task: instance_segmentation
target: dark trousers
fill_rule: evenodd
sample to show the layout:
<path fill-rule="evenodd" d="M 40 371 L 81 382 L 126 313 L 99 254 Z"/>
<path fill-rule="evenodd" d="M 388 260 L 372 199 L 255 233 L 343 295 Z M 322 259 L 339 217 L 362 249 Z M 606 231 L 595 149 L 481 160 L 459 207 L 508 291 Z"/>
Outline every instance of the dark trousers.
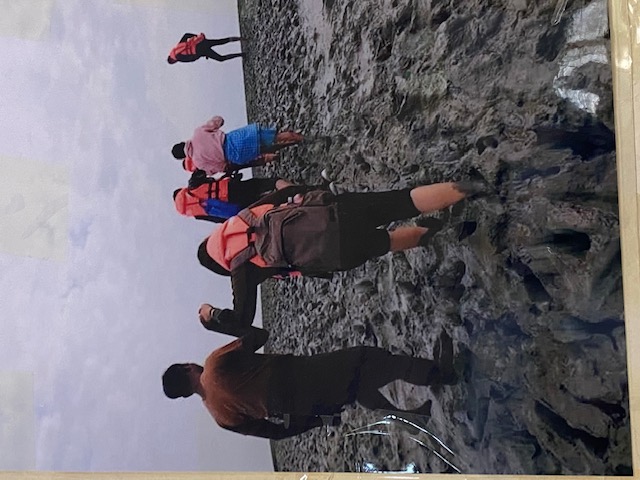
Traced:
<path fill-rule="evenodd" d="M 433 360 L 391 354 L 382 348 L 362 346 L 333 352 L 305 357 L 286 356 L 281 358 L 278 367 L 274 371 L 274 376 L 270 391 L 269 411 L 275 415 L 283 414 L 300 415 L 332 415 L 340 412 L 344 406 L 357 402 L 366 408 L 398 410 L 377 390 L 395 380 L 402 380 L 417 385 L 428 385 L 440 383 L 440 370 Z"/>
<path fill-rule="evenodd" d="M 383 228 L 378 228 L 391 222 L 410 218 L 420 215 L 420 211 L 416 209 L 410 195 L 411 188 L 391 191 L 358 193 L 354 192 L 341 194 L 337 196 L 340 224 L 340 246 L 341 270 L 349 270 L 357 267 L 369 260 L 384 255 L 389 251 L 390 245 L 389 232 Z"/>
<path fill-rule="evenodd" d="M 258 201 L 264 194 L 275 190 L 276 179 L 258 178 L 253 178 L 245 181 L 236 181 L 232 180 L 229 184 L 229 202 L 236 204 L 243 208 L 244 208 Z"/>
<path fill-rule="evenodd" d="M 196 46 L 196 53 L 202 56 L 213 59 L 219 61 L 224 61 L 238 57 L 242 57 L 242 53 L 238 53 L 226 55 L 221 55 L 215 52 L 212 47 L 225 44 L 230 42 L 235 41 L 235 37 L 227 37 L 229 38 L 215 39 L 205 39 Z"/>

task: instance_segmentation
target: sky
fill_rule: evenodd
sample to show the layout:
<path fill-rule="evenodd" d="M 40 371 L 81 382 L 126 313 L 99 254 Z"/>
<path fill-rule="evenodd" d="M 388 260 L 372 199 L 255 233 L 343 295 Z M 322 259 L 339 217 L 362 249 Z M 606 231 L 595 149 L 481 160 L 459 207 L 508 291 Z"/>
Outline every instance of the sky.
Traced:
<path fill-rule="evenodd" d="M 229 282 L 199 267 L 195 254 L 198 245 L 214 226 L 179 216 L 173 208 L 171 193 L 189 179 L 169 153 L 172 145 L 191 136 L 193 129 L 215 114 L 223 115 L 227 131 L 246 124 L 241 60 L 222 63 L 210 61 L 171 65 L 166 62 L 167 53 L 185 32 L 205 32 L 210 39 L 239 34 L 236 3 L 232 0 L 0 0 L 0 62 L 4 65 L 0 83 L 0 255 L 0 313 L 0 468 L 74 471 L 173 470 L 272 470 L 268 441 L 224 431 L 214 423 L 197 397 L 169 401 L 162 392 L 161 375 L 174 362 L 202 361 L 214 349 L 233 339 L 204 330 L 197 320 L 197 309 L 203 301 L 224 307 L 232 305 Z M 237 52 L 238 43 L 219 48 L 220 53 Z"/>

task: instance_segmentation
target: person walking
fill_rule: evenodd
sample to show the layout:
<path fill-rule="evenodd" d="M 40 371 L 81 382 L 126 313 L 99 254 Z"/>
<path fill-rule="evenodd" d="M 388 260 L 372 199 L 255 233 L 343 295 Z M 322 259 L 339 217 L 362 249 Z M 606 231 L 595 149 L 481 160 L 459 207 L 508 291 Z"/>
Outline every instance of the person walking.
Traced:
<path fill-rule="evenodd" d="M 343 408 L 356 402 L 368 409 L 398 410 L 379 392 L 380 388 L 396 380 L 403 380 L 412 384 L 429 386 L 453 384 L 458 380 L 455 370 L 452 339 L 443 332 L 434 348 L 434 359 L 426 359 L 392 354 L 378 347 L 363 346 L 308 356 L 254 353 L 266 343 L 268 335 L 264 330 L 253 329 L 238 339 L 212 352 L 202 366 L 193 363 L 173 364 L 162 375 L 163 389 L 166 396 L 173 399 L 198 395 L 217 424 L 223 428 L 237 433 L 278 440 L 297 435 L 322 425 L 321 415 L 339 415 Z M 413 413 L 427 413 L 431 406 L 428 401 L 423 407 L 409 411 Z M 288 415 L 289 423 L 272 421 Z"/>
<path fill-rule="evenodd" d="M 212 47 L 226 44 L 231 42 L 244 40 L 240 37 L 230 37 L 218 39 L 207 39 L 203 32 L 197 35 L 190 33 L 186 33 L 181 39 L 176 46 L 172 48 L 167 59 L 168 64 L 174 64 L 178 62 L 192 62 L 203 57 L 216 60 L 221 62 L 243 56 L 242 52 L 225 55 L 221 55 L 214 51 Z"/>
<path fill-rule="evenodd" d="M 243 209 L 259 200 L 261 196 L 277 189 L 285 188 L 293 184 L 285 180 L 273 178 L 253 178 L 243 181 L 240 174 L 235 174 L 216 179 L 205 175 L 203 171 L 196 170 L 189 181 L 188 187 L 176 189 L 173 193 L 174 206 L 179 214 L 186 216 L 217 223 L 222 223 Z"/>
<path fill-rule="evenodd" d="M 291 274 L 321 276 L 358 267 L 367 261 L 385 254 L 427 245 L 431 239 L 442 227 L 442 221 L 427 216 L 418 220 L 419 226 L 403 226 L 390 231 L 380 227 L 396 221 L 444 209 L 467 197 L 485 194 L 486 185 L 479 182 L 449 182 L 385 192 L 347 193 L 336 195 L 326 192 L 304 192 L 293 186 L 274 192 L 252 205 L 248 214 L 246 210 L 240 212 L 217 228 L 199 246 L 197 255 L 201 265 L 215 273 L 231 277 L 233 296 L 233 309 L 215 309 L 215 316 L 220 326 L 235 325 L 239 330 L 252 324 L 255 314 L 258 285 L 269 278 Z M 307 195 L 315 199 L 322 197 L 328 205 L 307 205 Z M 275 221 L 272 210 L 276 209 L 287 218 Z M 215 322 L 210 325 L 212 331 L 218 327 Z"/>

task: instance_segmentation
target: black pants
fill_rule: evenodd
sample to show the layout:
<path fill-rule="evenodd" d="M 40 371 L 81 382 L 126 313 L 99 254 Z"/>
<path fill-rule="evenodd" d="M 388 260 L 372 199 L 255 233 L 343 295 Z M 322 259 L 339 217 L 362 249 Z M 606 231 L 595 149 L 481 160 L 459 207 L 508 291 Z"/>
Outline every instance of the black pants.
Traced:
<path fill-rule="evenodd" d="M 362 346 L 333 352 L 305 357 L 283 356 L 274 370 L 273 380 L 270 390 L 269 409 L 271 414 L 312 415 L 332 415 L 340 412 L 344 406 L 357 402 L 366 408 L 398 410 L 377 390 L 395 380 L 402 380 L 417 385 L 428 385 L 440 383 L 440 370 L 433 360 L 391 354 L 382 348 Z"/>
<path fill-rule="evenodd" d="M 346 270 L 358 267 L 368 260 L 384 255 L 390 250 L 390 239 L 388 231 L 380 227 L 392 222 L 417 216 L 421 213 L 414 205 L 410 195 L 410 188 L 400 190 L 381 192 L 353 193 L 345 193 L 337 196 L 339 212 L 340 229 L 341 269 Z"/>
<path fill-rule="evenodd" d="M 275 190 L 276 179 L 260 178 L 253 178 L 245 181 L 235 180 L 230 181 L 228 193 L 229 197 L 229 202 L 238 205 L 242 208 L 244 208 L 254 203 L 264 194 Z"/>
<path fill-rule="evenodd" d="M 242 57 L 242 53 L 238 53 L 226 55 L 221 55 L 215 52 L 212 47 L 225 44 L 230 42 L 235 41 L 235 37 L 227 37 L 229 38 L 215 39 L 205 39 L 196 46 L 196 53 L 202 56 L 213 59 L 219 61 L 224 61 L 238 57 Z"/>

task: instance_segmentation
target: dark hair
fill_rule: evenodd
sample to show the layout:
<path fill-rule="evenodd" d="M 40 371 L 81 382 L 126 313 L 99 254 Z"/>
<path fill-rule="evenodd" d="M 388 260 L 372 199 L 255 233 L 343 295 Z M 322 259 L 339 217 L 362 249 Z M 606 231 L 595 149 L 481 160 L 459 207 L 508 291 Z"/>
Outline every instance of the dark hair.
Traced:
<path fill-rule="evenodd" d="M 173 399 L 181 397 L 190 397 L 194 392 L 189 376 L 187 368 L 187 364 L 172 364 L 165 372 L 162 377 L 163 387 L 164 392 L 167 397 Z"/>
<path fill-rule="evenodd" d="M 197 254 L 197 258 L 202 266 L 215 273 L 224 276 L 231 276 L 231 273 L 211 258 L 207 252 L 206 248 L 208 237 L 199 245 Z"/>
<path fill-rule="evenodd" d="M 176 189 L 173 193 L 173 198 L 175 201 L 177 194 L 178 196 L 178 194 L 182 189 L 183 188 L 180 188 Z"/>
<path fill-rule="evenodd" d="M 187 157 L 184 151 L 185 146 L 185 142 L 181 142 L 176 144 L 172 147 L 172 155 L 173 155 L 175 159 L 181 160 Z"/>

